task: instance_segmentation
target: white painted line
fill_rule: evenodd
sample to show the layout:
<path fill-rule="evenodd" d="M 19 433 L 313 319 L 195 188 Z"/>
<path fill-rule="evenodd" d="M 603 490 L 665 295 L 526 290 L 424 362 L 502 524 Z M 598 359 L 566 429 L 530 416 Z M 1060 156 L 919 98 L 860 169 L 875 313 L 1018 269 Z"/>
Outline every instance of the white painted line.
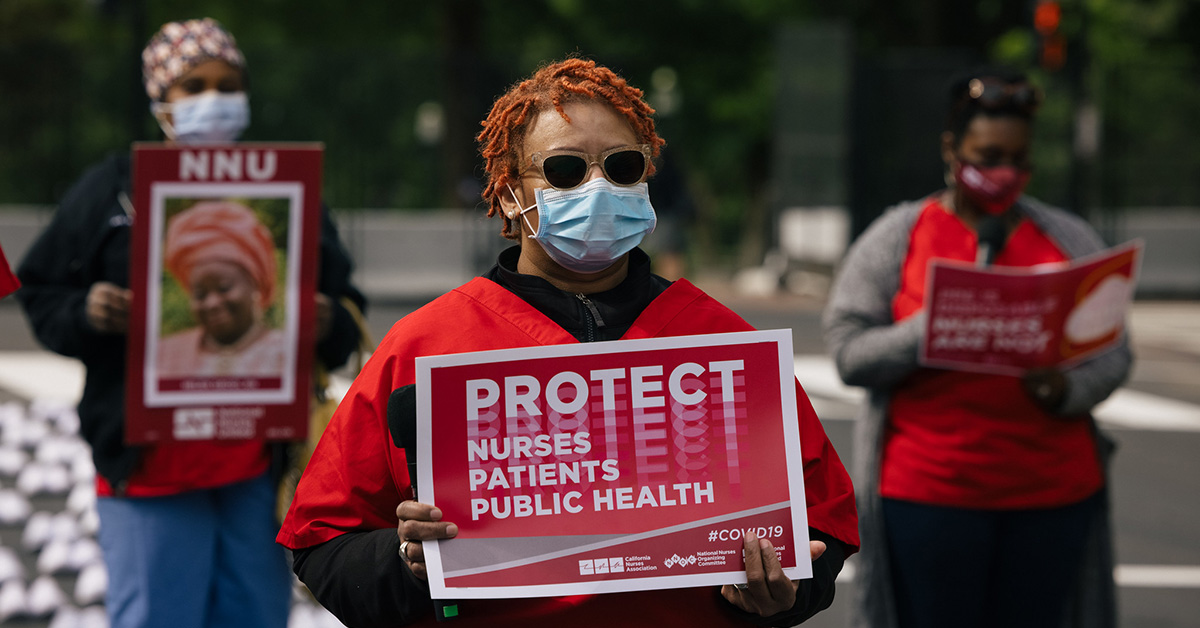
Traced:
<path fill-rule="evenodd" d="M 1184 431 L 1195 432 L 1200 431 L 1200 406 L 1189 403 L 1129 389 L 1119 389 L 1108 399 L 1095 408 L 1094 415 L 1101 424 L 1110 427 L 1141 430 L 1174 431 Z"/>
<path fill-rule="evenodd" d="M 1200 588 L 1200 566 L 1170 565 L 1117 565 L 1114 575 L 1118 585 L 1123 587 L 1152 588 Z"/>
<path fill-rule="evenodd" d="M 1114 570 L 1114 578 L 1117 586 L 1128 588 L 1180 588 L 1191 589 L 1200 588 L 1200 566 L 1172 565 L 1118 565 Z M 853 582 L 856 574 L 856 563 L 852 560 L 845 564 L 837 579 L 839 583 Z"/>
<path fill-rule="evenodd" d="M 1109 428 L 1155 431 L 1200 432 L 1200 405 L 1147 393 L 1121 388 L 1096 408 L 1094 414 L 1101 424 Z M 865 395 L 862 389 L 849 387 L 842 383 L 831 360 L 826 356 L 817 354 L 795 355 L 794 362 L 795 372 L 803 388 L 809 395 L 823 420 L 853 420 L 853 415 L 842 412 L 820 412 L 824 408 L 830 408 L 826 400 L 857 405 L 863 402 Z"/>
<path fill-rule="evenodd" d="M 794 355 L 794 369 L 797 377 L 806 393 L 810 396 L 817 396 L 847 403 L 856 404 L 861 403 L 865 397 L 864 389 L 845 385 L 838 374 L 832 361 L 829 357 L 820 354 Z"/>
<path fill-rule="evenodd" d="M 28 400 L 39 399 L 77 403 L 83 393 L 84 369 L 80 361 L 44 351 L 28 351 L 26 352 L 0 352 L 0 387 Z"/>

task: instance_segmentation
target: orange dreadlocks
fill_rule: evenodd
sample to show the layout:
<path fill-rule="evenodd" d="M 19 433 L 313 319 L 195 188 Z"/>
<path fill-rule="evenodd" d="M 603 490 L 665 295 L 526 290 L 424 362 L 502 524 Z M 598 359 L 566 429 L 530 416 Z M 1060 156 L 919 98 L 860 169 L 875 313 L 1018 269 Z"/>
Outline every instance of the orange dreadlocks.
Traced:
<path fill-rule="evenodd" d="M 565 120 L 570 121 L 563 108 L 564 103 L 587 100 L 605 101 L 626 118 L 640 142 L 652 146 L 652 156 L 657 156 L 665 142 L 655 133 L 652 108 L 642 100 L 643 92 L 609 69 L 589 60 L 574 57 L 543 66 L 529 78 L 511 88 L 495 102 L 488 116 L 482 123 L 483 129 L 476 138 L 485 162 L 487 184 L 481 196 L 490 203 L 488 217 L 499 214 L 505 222 L 501 234 L 511 239 L 516 237 L 511 220 L 500 211 L 500 195 L 512 181 L 519 177 L 520 166 L 518 162 L 528 125 L 535 115 L 552 106 Z M 655 167 L 651 164 L 649 173 L 653 174 Z"/>

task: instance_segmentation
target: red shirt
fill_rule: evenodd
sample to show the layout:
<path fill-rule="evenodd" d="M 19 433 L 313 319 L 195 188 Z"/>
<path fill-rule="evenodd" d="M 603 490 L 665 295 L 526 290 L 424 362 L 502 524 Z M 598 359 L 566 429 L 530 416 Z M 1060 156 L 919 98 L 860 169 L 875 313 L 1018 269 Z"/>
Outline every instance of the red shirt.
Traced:
<path fill-rule="evenodd" d="M 396 530 L 396 505 L 413 495 L 404 452 L 391 444 L 385 411 L 391 391 L 415 381 L 415 356 L 529 346 L 576 343 L 575 338 L 518 297 L 487 279 L 478 278 L 402 319 L 390 331 L 342 401 L 307 467 L 276 541 L 292 549 L 315 546 L 349 531 Z M 454 621 L 464 626 L 616 626 L 620 625 L 695 626 L 742 625 L 714 586 L 629 593 L 501 600 L 469 600 L 472 610 Z M 808 524 L 845 542 L 854 552 L 859 542 L 853 491 L 850 479 L 798 383 L 796 388 Z M 647 307 L 623 337 L 630 339 L 751 330 L 751 325 L 682 279 L 673 284 Z M 432 617 L 422 625 L 434 625 Z"/>
<path fill-rule="evenodd" d="M 884 439 L 880 489 L 883 497 L 954 507 L 989 509 L 1014 509 L 1052 507 L 1078 502 L 1100 489 L 1103 479 L 1089 422 L 1080 417 L 1059 417 L 1042 410 L 1023 390 L 1017 377 L 923 368 L 910 375 L 894 389 Z M 929 201 L 914 225 L 906 259 L 903 264 L 900 288 L 893 301 L 893 315 L 897 322 L 917 312 L 923 307 L 927 267 L 933 258 L 974 262 L 977 250 L 977 235 L 935 198 Z M 1026 266 L 1067 261 L 1060 248 L 1026 218 L 1019 223 L 994 263 L 1001 266 Z"/>
<path fill-rule="evenodd" d="M 127 481 L 124 497 L 156 497 L 176 494 L 188 491 L 218 487 L 250 479 L 265 473 L 269 465 L 269 453 L 262 440 L 179 442 L 150 446 L 145 449 L 140 464 Z M 102 476 L 96 475 L 97 496 L 107 497 L 116 494 L 110 484 Z"/>

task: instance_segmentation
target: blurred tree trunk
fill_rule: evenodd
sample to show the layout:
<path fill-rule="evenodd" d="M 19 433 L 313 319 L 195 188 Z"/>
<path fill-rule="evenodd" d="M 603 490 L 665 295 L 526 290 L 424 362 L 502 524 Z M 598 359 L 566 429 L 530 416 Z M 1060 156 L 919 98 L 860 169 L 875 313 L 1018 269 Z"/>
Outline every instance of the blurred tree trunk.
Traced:
<path fill-rule="evenodd" d="M 471 202 L 470 182 L 479 180 L 473 173 L 478 163 L 475 139 L 479 121 L 486 112 L 477 111 L 476 86 L 480 83 L 482 68 L 480 15 L 482 11 L 480 0 L 452 0 L 442 3 L 440 49 L 442 64 L 442 103 L 444 115 L 444 132 L 440 147 L 442 165 L 439 198 L 443 207 L 458 208 Z"/>

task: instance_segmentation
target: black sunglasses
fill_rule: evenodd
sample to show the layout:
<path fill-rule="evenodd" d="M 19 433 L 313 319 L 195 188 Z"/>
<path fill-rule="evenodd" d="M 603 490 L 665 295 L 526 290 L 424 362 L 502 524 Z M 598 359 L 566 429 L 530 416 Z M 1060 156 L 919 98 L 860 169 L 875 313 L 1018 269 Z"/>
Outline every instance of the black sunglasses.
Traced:
<path fill-rule="evenodd" d="M 1039 89 L 1026 83 L 1019 83 L 1011 84 L 996 79 L 982 78 L 976 78 L 969 81 L 964 99 L 975 101 L 982 107 L 986 109 L 997 109 L 1009 106 L 1013 107 L 1025 113 L 1033 113 L 1042 102 L 1042 94 Z"/>
<path fill-rule="evenodd" d="M 651 148 L 647 143 L 613 148 L 598 154 L 566 150 L 539 151 L 531 154 L 532 167 L 538 169 L 543 179 L 554 188 L 560 190 L 571 190 L 583 184 L 592 165 L 599 164 L 606 179 L 619 186 L 631 186 L 643 181 L 649 169 Z"/>

